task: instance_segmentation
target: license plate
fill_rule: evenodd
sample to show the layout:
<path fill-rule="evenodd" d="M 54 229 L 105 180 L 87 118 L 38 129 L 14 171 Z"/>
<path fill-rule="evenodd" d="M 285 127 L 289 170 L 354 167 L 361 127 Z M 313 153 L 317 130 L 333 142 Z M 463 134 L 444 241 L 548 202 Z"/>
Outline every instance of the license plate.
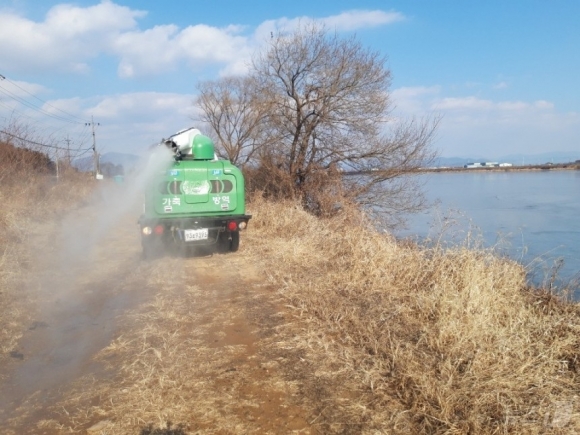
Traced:
<path fill-rule="evenodd" d="M 209 229 L 205 228 L 203 229 L 185 230 L 184 233 L 184 238 L 186 242 L 189 241 L 205 240 L 208 239 L 208 230 Z"/>

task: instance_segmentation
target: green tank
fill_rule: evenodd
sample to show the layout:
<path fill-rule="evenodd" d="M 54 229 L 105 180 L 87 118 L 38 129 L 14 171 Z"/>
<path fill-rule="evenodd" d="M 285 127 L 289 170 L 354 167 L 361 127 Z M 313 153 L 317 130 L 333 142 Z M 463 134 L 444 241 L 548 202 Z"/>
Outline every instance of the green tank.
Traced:
<path fill-rule="evenodd" d="M 251 217 L 245 213 L 245 192 L 244 179 L 241 171 L 227 160 L 217 159 L 213 143 L 209 137 L 203 135 L 196 129 L 186 129 L 161 142 L 172 151 L 173 157 L 158 165 L 149 177 L 145 191 L 144 211 L 139 220 L 144 257 L 149 257 L 163 250 L 174 247 L 191 248 L 198 246 L 213 246 L 219 252 L 237 251 L 240 243 L 240 231 L 246 228 Z"/>

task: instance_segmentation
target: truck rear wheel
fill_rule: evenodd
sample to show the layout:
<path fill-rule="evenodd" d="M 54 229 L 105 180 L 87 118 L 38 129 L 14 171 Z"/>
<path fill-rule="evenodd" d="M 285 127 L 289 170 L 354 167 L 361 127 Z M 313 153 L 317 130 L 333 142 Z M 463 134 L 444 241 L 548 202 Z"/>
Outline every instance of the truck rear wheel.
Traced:
<path fill-rule="evenodd" d="M 239 250 L 240 236 L 239 231 L 236 231 L 231 233 L 230 250 L 231 252 L 235 252 Z"/>
<path fill-rule="evenodd" d="M 221 253 L 232 252 L 236 252 L 239 247 L 239 232 L 238 231 L 234 232 L 224 232 L 219 235 L 218 244 L 218 251 Z"/>

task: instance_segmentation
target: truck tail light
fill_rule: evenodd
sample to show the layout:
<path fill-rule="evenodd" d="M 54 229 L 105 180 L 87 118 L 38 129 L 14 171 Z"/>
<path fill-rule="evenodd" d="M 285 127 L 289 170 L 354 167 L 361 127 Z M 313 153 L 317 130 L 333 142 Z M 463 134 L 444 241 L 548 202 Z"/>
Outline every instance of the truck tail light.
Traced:
<path fill-rule="evenodd" d="M 161 225 L 156 225 L 154 229 L 154 233 L 157 235 L 162 235 L 164 231 L 164 227 Z"/>
<path fill-rule="evenodd" d="M 229 221 L 227 225 L 228 230 L 231 231 L 236 231 L 238 228 L 238 226 L 236 222 L 234 221 Z"/>

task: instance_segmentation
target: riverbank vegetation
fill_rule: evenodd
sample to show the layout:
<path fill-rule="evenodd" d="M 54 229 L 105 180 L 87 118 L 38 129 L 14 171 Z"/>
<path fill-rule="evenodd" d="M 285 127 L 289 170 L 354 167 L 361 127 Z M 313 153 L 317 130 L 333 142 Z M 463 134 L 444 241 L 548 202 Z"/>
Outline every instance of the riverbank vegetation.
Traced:
<path fill-rule="evenodd" d="M 277 287 L 300 322 L 292 346 L 305 352 L 317 371 L 308 374 L 306 383 L 320 393 L 307 399 L 321 433 L 479 434 L 512 433 L 576 433 L 580 428 L 578 395 L 580 362 L 580 307 L 545 290 L 531 288 L 526 282 L 526 273 L 522 265 L 477 246 L 464 245 L 446 249 L 437 245 L 428 247 L 397 241 L 387 234 L 378 233 L 358 211 L 347 211 L 331 220 L 317 220 L 292 203 L 268 203 L 258 200 L 253 203 L 252 246 L 246 249 L 259 252 L 268 259 L 267 276 Z"/>
<path fill-rule="evenodd" d="M 575 433 L 579 432 L 580 306 L 550 291 L 529 287 L 523 266 L 472 244 L 454 247 L 422 246 L 394 239 L 391 235 L 379 231 L 357 208 L 345 206 L 331 218 L 319 218 L 305 211 L 300 200 L 268 201 L 256 193 L 248 208 L 253 217 L 239 253 L 229 255 L 260 270 L 259 279 L 266 289 L 260 300 L 280 307 L 274 335 L 270 334 L 258 344 L 274 354 L 286 355 L 269 368 L 295 386 L 292 400 L 308 413 L 306 429 L 312 433 L 497 434 Z M 63 400 L 74 427 L 89 427 L 99 415 L 111 423 L 110 433 L 131 433 L 149 423 L 155 410 L 141 402 L 164 404 L 159 415 L 186 427 L 212 432 L 211 425 L 199 426 L 187 419 L 193 408 L 198 409 L 204 394 L 198 394 L 196 403 L 184 403 L 179 391 L 183 373 L 197 373 L 200 348 L 187 345 L 188 318 L 200 305 L 190 292 L 174 291 L 170 303 L 162 298 L 138 310 L 125 331 L 99 358 L 114 352 L 116 367 L 124 367 L 122 401 L 113 383 L 107 389 L 93 380 L 93 388 Z M 26 292 L 35 243 L 31 229 L 47 223 L 89 200 L 95 182 L 74 172 L 55 183 L 50 174 L 39 173 L 33 164 L 10 174 L 3 164 L 0 198 L 5 206 L 0 212 L 2 257 L 0 263 L 2 337 L 2 360 L 10 357 L 34 310 Z M 166 346 L 158 352 L 143 353 L 142 331 L 147 331 L 147 343 Z M 82 406 L 82 398 L 103 404 L 113 399 L 121 406 Z M 152 371 L 145 373 L 134 368 L 147 357 Z M 221 395 L 203 399 L 218 407 Z M 220 422 L 219 413 L 213 412 L 211 421 Z M 213 376 L 209 366 L 204 379 Z M 159 359 L 166 352 L 175 357 Z M 91 390 L 99 393 L 99 398 L 90 396 Z"/>

